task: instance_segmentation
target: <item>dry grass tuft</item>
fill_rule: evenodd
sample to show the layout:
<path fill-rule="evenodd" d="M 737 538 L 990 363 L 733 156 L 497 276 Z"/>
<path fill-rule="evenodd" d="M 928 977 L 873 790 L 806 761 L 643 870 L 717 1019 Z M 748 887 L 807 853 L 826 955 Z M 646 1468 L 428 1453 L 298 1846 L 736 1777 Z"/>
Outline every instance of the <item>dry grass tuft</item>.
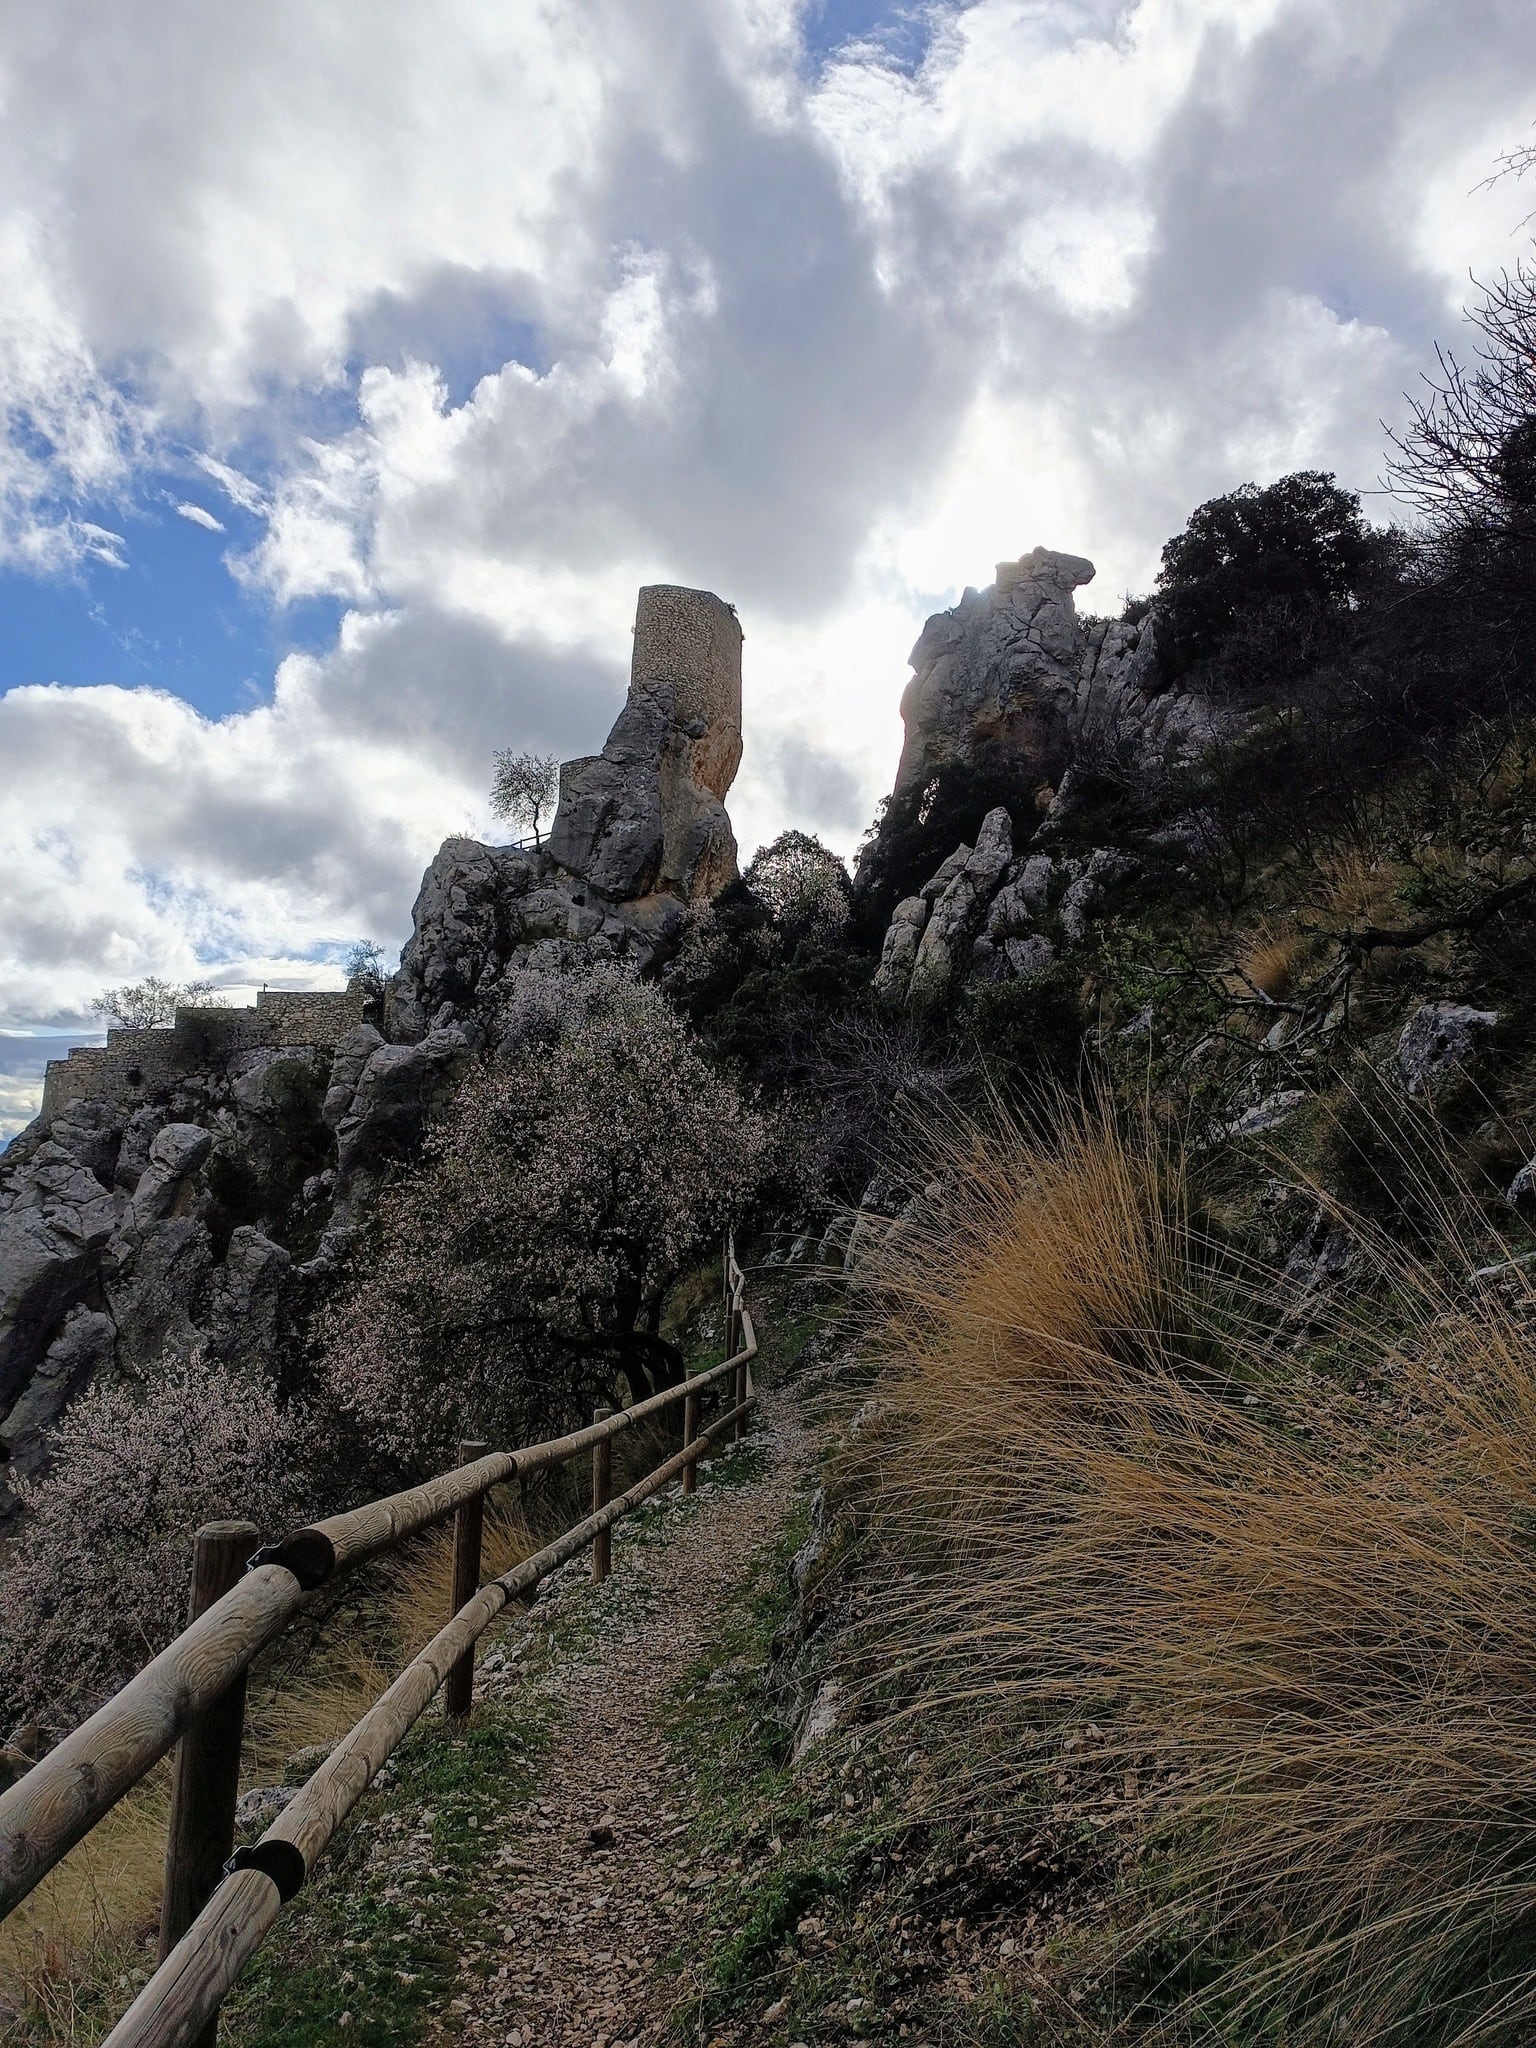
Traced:
<path fill-rule="evenodd" d="M 1176 1992 L 1149 1959 L 1198 1951 L 1219 1974 L 1222 2023 L 1289 2043 L 1514 2044 L 1536 2028 L 1536 1302 L 1530 1281 L 1484 1299 L 1444 1286 L 1381 1237 L 1363 1234 L 1365 1287 L 1299 1359 L 1278 1281 L 1223 1258 L 1190 1227 L 1177 1156 L 1090 1110 L 1048 1142 L 1017 1126 L 960 1140 L 943 1166 L 943 1193 L 879 1254 L 883 1349 L 894 1416 L 877 1454 L 874 1534 L 907 1568 L 884 1571 L 862 1650 L 884 1712 L 924 1726 L 933 1761 L 921 1796 L 933 1813 L 1011 1804 L 1035 1825 L 1062 1808 L 1121 1871 L 1112 1960 L 1146 2024 L 1199 2034 L 1212 1993 Z"/>
<path fill-rule="evenodd" d="M 0 2036 L 4 2036 L 8 2005 L 26 2018 L 28 2041 L 70 2043 L 99 2037 L 101 1993 L 145 1963 L 140 1939 L 158 1914 L 168 1800 L 168 1772 L 163 1768 L 125 1800 L 82 1842 L 0 1926 Z"/>
<path fill-rule="evenodd" d="M 1246 936 L 1238 945 L 1237 962 L 1243 976 L 1274 1001 L 1282 1001 L 1294 991 L 1309 957 L 1316 950 L 1316 941 L 1302 931 L 1261 924 L 1255 932 Z"/>

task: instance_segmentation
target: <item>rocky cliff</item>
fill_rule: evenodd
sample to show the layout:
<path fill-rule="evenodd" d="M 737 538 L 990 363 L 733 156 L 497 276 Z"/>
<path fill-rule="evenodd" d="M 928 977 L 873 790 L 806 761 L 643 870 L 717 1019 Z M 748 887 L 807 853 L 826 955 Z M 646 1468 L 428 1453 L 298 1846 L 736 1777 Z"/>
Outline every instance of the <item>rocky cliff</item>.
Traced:
<path fill-rule="evenodd" d="M 736 874 L 735 845 L 724 803 L 741 756 L 741 631 L 732 608 L 710 593 L 653 585 L 640 593 L 630 691 L 602 753 L 564 766 L 558 815 L 547 848 L 500 847 L 450 838 L 426 870 L 399 970 L 365 1014 L 359 995 L 264 994 L 255 1010 L 182 1010 L 171 1029 L 110 1033 L 106 1047 L 84 1049 L 50 1069 L 42 1113 L 0 1159 L 0 1523 L 17 1510 L 14 1484 L 45 1469 L 51 1432 L 74 1396 L 98 1374 L 142 1375 L 195 1349 L 284 1377 L 309 1309 L 389 1171 L 417 1150 L 426 1121 L 451 1093 L 471 1056 L 496 1044 L 520 989 L 540 978 L 602 963 L 652 973 L 679 939 L 691 905 L 708 899 Z"/>
<path fill-rule="evenodd" d="M 1137 623 L 1079 619 L 1073 593 L 1095 577 L 1094 564 L 1082 557 L 1038 547 L 1017 561 L 1000 563 L 990 589 L 968 589 L 957 607 L 929 618 L 909 658 L 914 672 L 900 703 L 906 735 L 894 786 L 897 795 L 925 782 L 936 770 L 957 764 L 979 769 L 1035 764 L 1042 780 L 1054 786 L 1073 761 L 1090 753 L 1123 755 L 1146 766 L 1162 766 L 1194 754 L 1220 730 L 1220 716 L 1201 696 L 1164 687 L 1154 613 Z"/>
<path fill-rule="evenodd" d="M 1107 777 L 1155 796 L 1215 741 L 1241 731 L 1246 713 L 1163 683 L 1155 611 L 1136 622 L 1079 619 L 1073 593 L 1094 578 L 1094 564 L 1082 557 L 1041 548 L 1000 566 L 990 590 L 968 590 L 957 607 L 929 618 L 910 658 L 914 673 L 901 702 L 906 735 L 893 794 L 918 793 L 937 773 L 957 767 L 1037 786 L 1034 805 L 992 809 L 974 842 L 959 844 L 915 894 L 897 903 L 885 936 L 874 987 L 888 1003 L 935 1008 L 965 979 L 1032 978 L 1050 967 L 1062 942 L 1077 942 L 1117 887 L 1135 871 L 1147 849 L 1105 844 L 1065 851 L 1058 842 L 1093 784 Z M 1192 821 L 1174 821 L 1163 837 L 1176 841 Z"/>

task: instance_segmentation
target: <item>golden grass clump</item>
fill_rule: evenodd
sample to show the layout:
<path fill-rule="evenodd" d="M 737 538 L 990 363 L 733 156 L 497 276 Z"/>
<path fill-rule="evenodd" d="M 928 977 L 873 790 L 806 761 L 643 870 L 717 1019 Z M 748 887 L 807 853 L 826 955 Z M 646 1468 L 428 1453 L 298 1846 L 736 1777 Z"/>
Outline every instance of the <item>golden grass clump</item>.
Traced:
<path fill-rule="evenodd" d="M 1274 1001 L 1282 1001 L 1295 990 L 1308 957 L 1317 948 L 1314 937 L 1298 930 L 1261 924 L 1254 932 L 1245 936 L 1238 946 L 1237 963 L 1243 977 Z"/>
<path fill-rule="evenodd" d="M 1030 1829 L 1062 1806 L 1063 1758 L 1092 1732 L 1094 1828 L 1118 1883 L 1109 1963 L 1147 2025 L 1200 2034 L 1213 1993 L 1172 1989 L 1167 1958 L 1198 1955 L 1219 1980 L 1222 2020 L 1286 2043 L 1516 2043 L 1536 2027 L 1536 1296 L 1527 1280 L 1481 1297 L 1441 1282 L 1362 1225 L 1353 1298 L 1299 1353 L 1282 1283 L 1219 1254 L 1189 1222 L 1179 1159 L 1147 1134 L 1089 1109 L 1045 1139 L 1016 1123 L 958 1141 L 940 1167 L 941 1192 L 878 1254 L 879 1342 L 893 1414 L 872 1459 L 873 1537 L 907 1566 L 880 1572 L 859 1654 L 872 1709 L 926 1730 L 932 1811 L 1011 1810 Z"/>

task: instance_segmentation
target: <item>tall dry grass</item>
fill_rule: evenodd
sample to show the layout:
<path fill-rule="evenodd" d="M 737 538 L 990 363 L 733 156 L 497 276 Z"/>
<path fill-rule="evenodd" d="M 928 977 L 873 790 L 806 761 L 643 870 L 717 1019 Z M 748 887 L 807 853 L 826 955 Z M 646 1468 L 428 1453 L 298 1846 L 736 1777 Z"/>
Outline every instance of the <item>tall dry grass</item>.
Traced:
<path fill-rule="evenodd" d="M 1481 1297 L 1440 1279 L 1364 1228 L 1353 1294 L 1300 1349 L 1281 1283 L 1211 1246 L 1192 1221 L 1180 1159 L 1148 1134 L 1089 1109 L 1045 1137 L 1017 1123 L 952 1142 L 928 1210 L 890 1238 L 861 1276 L 878 1290 L 891 1420 L 866 1455 L 875 1539 L 890 1555 L 859 1650 L 872 1710 L 923 1729 L 930 1762 L 919 1798 L 933 1814 L 1011 1809 L 1026 1829 L 1062 1803 L 1063 1759 L 1092 1753 L 1091 1825 L 1121 1859 L 1111 1956 L 1148 2032 L 1199 2035 L 1216 2003 L 1235 2037 L 1303 2043 L 1515 2043 L 1536 2030 L 1536 1311 L 1532 1280 Z M 1153 1959 L 1197 1954 L 1219 1975 L 1218 1991 L 1178 1992 Z"/>

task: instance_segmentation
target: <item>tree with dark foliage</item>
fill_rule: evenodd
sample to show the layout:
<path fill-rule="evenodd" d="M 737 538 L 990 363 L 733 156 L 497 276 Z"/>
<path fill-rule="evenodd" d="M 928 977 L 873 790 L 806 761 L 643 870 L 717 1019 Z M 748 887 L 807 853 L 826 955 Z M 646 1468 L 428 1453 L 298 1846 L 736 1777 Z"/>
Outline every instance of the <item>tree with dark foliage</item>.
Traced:
<path fill-rule="evenodd" d="M 1359 598 L 1381 560 L 1382 538 L 1364 521 L 1358 496 L 1339 487 L 1331 474 L 1300 471 L 1266 487 L 1248 484 L 1198 507 L 1184 531 L 1165 544 L 1158 584 L 1159 641 L 1170 681 L 1220 652 L 1240 617 L 1272 604 L 1328 611 L 1346 610 Z"/>

